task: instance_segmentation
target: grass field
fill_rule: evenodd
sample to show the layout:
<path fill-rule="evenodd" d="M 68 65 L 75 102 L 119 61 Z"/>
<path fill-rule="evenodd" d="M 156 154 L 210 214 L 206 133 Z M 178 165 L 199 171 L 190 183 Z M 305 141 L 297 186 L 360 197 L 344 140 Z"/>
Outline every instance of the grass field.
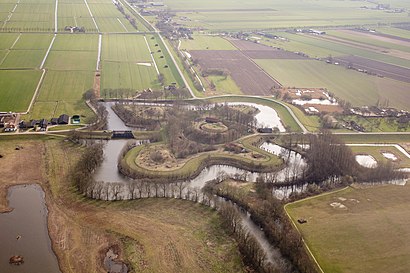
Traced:
<path fill-rule="evenodd" d="M 85 104 L 82 98 L 83 94 L 87 90 L 92 88 L 93 82 L 93 77 L 94 73 L 91 71 L 86 72 L 84 71 L 48 71 L 46 75 L 32 113 L 31 113 L 30 118 L 34 119 L 45 118 L 49 119 L 65 113 L 70 115 L 77 114 L 88 117 L 92 116 L 92 112 Z"/>
<path fill-rule="evenodd" d="M 282 0 L 278 1 L 259 0 L 247 2 L 245 1 L 237 2 L 212 0 L 205 3 L 197 0 L 196 1 L 180 0 L 174 1 L 168 0 L 164 3 L 179 16 L 189 17 L 189 20 L 181 20 L 177 22 L 195 27 L 199 26 L 211 30 L 248 30 L 278 28 L 321 26 L 376 24 L 379 22 L 392 22 L 409 21 L 405 13 L 399 14 L 394 14 L 381 11 L 358 9 L 363 3 L 355 1 L 316 1 L 312 0 L 295 2 Z"/>
<path fill-rule="evenodd" d="M 102 78 L 101 89 L 117 89 L 121 88 L 130 89 L 141 91 L 148 88 L 158 89 L 162 89 L 158 79 L 158 75 L 154 65 L 156 64 L 160 73 L 164 76 L 164 84 L 168 85 L 173 82 L 177 82 L 181 87 L 181 80 L 172 62 L 163 45 L 155 35 L 103 35 L 102 64 Z M 150 52 L 153 54 L 154 62 L 151 57 Z"/>
<path fill-rule="evenodd" d="M 325 87 L 336 96 L 350 102 L 355 106 L 370 105 L 375 105 L 377 100 L 390 102 L 390 106 L 402 109 L 410 110 L 410 105 L 406 102 L 410 101 L 409 84 L 385 78 L 371 76 L 344 68 L 339 66 L 326 64 L 326 63 L 313 60 L 255 60 L 259 65 L 283 85 L 291 87 Z"/>
<path fill-rule="evenodd" d="M 400 186 L 387 185 L 364 188 L 349 188 L 343 191 L 302 201 L 288 205 L 287 210 L 295 223 L 298 218 L 306 218 L 308 223 L 301 225 L 296 223 L 312 252 L 325 272 L 335 273 L 340 272 L 406 272 L 410 270 L 410 240 L 410 231 L 407 227 L 410 223 L 410 217 L 408 213 L 410 206 L 408 197 L 410 193 L 410 186 Z M 346 208 L 334 208 L 329 205 L 334 202 L 343 204 Z"/>
<path fill-rule="evenodd" d="M 365 134 L 351 133 L 353 134 L 348 134 L 338 135 L 338 137 L 346 143 L 370 143 L 383 144 L 410 143 L 410 135 L 408 134 Z"/>
<path fill-rule="evenodd" d="M 199 35 L 193 35 L 193 40 L 186 39 L 182 40 L 181 49 L 186 50 L 237 50 L 230 42 L 222 38 L 217 36 Z"/>
<path fill-rule="evenodd" d="M 209 85 L 212 82 L 215 86 L 215 87 L 216 94 L 228 94 L 241 95 L 243 94 L 240 88 L 235 82 L 232 78 L 233 77 L 229 76 L 225 78 L 224 76 L 219 76 L 211 75 L 206 77 L 205 81 L 209 87 Z M 211 91 L 211 93 L 215 93 L 213 92 Z"/>
<path fill-rule="evenodd" d="M 6 112 L 11 111 L 22 112 L 26 111 L 29 105 L 38 83 L 41 75 L 41 71 L 26 71 L 0 70 L 0 112 Z"/>
<path fill-rule="evenodd" d="M 311 57 L 320 57 L 322 58 L 331 56 L 335 57 L 345 55 L 354 55 L 369 59 L 405 67 L 410 67 L 410 61 L 408 60 L 393 56 L 387 55 L 381 52 L 376 52 L 363 48 L 325 39 L 326 36 L 322 37 L 310 35 L 295 34 L 282 32 L 273 32 L 282 37 L 289 39 L 289 45 L 294 46 L 290 48 L 287 48 L 288 41 L 281 43 L 285 49 L 307 53 Z"/>

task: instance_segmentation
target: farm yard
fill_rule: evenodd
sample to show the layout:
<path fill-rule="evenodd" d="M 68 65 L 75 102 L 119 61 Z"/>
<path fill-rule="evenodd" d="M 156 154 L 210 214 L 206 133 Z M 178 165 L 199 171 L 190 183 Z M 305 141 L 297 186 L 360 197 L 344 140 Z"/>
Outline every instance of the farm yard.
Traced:
<path fill-rule="evenodd" d="M 410 270 L 409 255 L 409 230 L 410 218 L 408 212 L 410 205 L 408 197 L 410 193 L 410 186 L 379 185 L 371 187 L 358 185 L 330 194 L 304 200 L 288 205 L 286 209 L 302 234 L 307 244 L 325 272 L 406 272 Z M 302 217 L 308 222 L 302 225 L 295 222 Z"/>

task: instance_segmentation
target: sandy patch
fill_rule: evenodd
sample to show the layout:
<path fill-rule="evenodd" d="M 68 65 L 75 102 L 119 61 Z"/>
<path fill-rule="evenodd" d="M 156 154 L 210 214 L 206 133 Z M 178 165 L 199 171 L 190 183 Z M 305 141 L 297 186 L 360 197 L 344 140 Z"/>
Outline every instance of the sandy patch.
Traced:
<path fill-rule="evenodd" d="M 150 67 L 153 65 L 150 63 L 135 63 L 138 65 L 143 66 Z"/>

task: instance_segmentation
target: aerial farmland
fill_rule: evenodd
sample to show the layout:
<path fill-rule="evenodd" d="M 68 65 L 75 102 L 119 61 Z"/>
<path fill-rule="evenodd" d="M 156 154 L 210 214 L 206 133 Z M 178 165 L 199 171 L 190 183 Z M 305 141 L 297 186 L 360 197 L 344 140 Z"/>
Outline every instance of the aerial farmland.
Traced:
<path fill-rule="evenodd" d="M 148 272 L 284 272 L 328 273 L 339 272 L 410 272 L 408 224 L 410 161 L 410 5 L 406 0 L 375 1 L 359 0 L 208 0 L 168 0 L 160 1 L 126 0 L 0 0 L 0 246 L 0 272 L 88 273 L 93 272 L 125 273 Z"/>

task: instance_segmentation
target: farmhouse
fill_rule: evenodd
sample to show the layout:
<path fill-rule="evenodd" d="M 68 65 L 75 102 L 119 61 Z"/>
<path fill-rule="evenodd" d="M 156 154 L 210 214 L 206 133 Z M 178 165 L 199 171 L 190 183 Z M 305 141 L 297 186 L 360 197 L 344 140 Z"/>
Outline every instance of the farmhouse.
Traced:
<path fill-rule="evenodd" d="M 62 114 L 58 119 L 58 124 L 68 124 L 69 122 L 69 116 L 65 114 Z"/>
<path fill-rule="evenodd" d="M 46 131 L 48 126 L 48 121 L 45 119 L 41 119 L 40 122 L 40 131 Z"/>

